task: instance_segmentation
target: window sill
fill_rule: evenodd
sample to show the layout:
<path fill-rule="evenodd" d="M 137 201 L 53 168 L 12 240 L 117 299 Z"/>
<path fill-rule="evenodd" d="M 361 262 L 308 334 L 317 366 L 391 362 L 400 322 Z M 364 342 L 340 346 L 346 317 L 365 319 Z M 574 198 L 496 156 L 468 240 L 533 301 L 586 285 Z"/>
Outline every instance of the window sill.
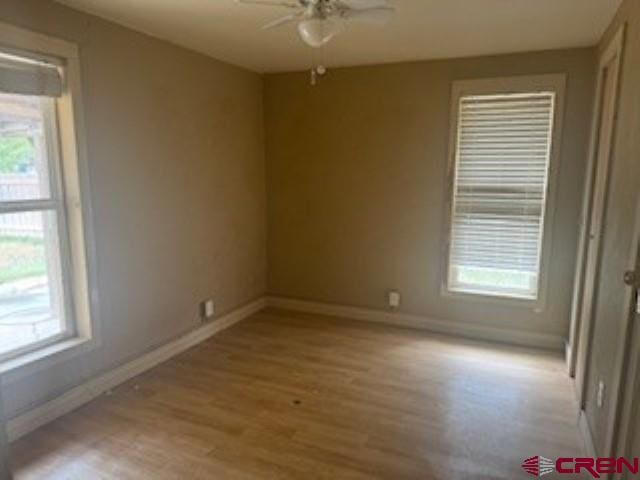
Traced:
<path fill-rule="evenodd" d="M 0 363 L 0 377 L 2 386 L 6 386 L 28 376 L 51 367 L 59 363 L 70 359 L 78 355 L 89 352 L 99 345 L 95 339 L 79 337 L 66 339 L 35 351 L 27 353 Z"/>
<path fill-rule="evenodd" d="M 464 301 L 480 303 L 516 308 L 520 308 L 530 310 L 536 313 L 541 313 L 545 308 L 545 303 L 542 296 L 536 299 L 514 296 L 504 296 L 486 293 L 452 290 L 443 285 L 441 292 L 441 296 L 452 299 Z"/>

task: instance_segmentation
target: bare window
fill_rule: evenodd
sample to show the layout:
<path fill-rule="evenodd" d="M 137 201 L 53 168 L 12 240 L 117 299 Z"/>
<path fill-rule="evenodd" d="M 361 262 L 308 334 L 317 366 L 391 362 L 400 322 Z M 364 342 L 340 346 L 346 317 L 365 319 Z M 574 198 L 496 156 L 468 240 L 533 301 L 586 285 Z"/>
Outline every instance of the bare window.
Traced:
<path fill-rule="evenodd" d="M 64 287 L 68 284 L 62 265 L 67 259 L 66 231 L 64 209 L 58 173 L 58 155 L 54 100 L 49 97 L 1 93 L 0 99 L 0 358 L 42 345 L 73 333 L 67 305 L 69 299 Z"/>

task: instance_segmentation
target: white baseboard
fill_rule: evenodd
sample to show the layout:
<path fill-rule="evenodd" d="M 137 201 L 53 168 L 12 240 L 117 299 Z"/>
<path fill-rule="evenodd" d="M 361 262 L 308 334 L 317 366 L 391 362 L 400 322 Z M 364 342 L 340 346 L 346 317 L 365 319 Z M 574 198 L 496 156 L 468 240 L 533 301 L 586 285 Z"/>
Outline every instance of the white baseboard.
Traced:
<path fill-rule="evenodd" d="M 585 449 L 585 453 L 587 457 L 597 458 L 597 454 L 591 431 L 588 422 L 585 412 L 582 409 L 579 414 L 578 421 L 578 427 L 583 443 Z"/>
<path fill-rule="evenodd" d="M 422 316 L 340 305 L 299 300 L 280 297 L 267 297 L 268 306 L 296 311 L 349 318 L 353 319 L 421 329 L 475 339 L 486 340 L 561 351 L 565 341 L 559 336 L 514 330 L 510 330 L 467 322 L 449 321 Z"/>
<path fill-rule="evenodd" d="M 227 328 L 261 310 L 267 306 L 266 298 L 260 298 L 178 338 L 137 358 L 73 388 L 61 395 L 31 410 L 8 421 L 7 426 L 7 433 L 10 441 L 14 441 L 24 435 L 79 407 L 120 384 L 142 373 L 209 338 L 222 330 Z"/>

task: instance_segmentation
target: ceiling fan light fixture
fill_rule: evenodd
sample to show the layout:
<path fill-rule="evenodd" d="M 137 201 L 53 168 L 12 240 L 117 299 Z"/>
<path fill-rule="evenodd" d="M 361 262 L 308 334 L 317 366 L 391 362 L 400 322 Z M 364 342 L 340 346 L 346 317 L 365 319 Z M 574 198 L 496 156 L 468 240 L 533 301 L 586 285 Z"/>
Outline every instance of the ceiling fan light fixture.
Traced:
<path fill-rule="evenodd" d="M 301 37 L 308 45 L 315 48 L 319 48 L 328 42 L 339 32 L 340 28 L 337 22 L 324 18 L 313 17 L 301 21 L 298 25 L 298 30 Z"/>

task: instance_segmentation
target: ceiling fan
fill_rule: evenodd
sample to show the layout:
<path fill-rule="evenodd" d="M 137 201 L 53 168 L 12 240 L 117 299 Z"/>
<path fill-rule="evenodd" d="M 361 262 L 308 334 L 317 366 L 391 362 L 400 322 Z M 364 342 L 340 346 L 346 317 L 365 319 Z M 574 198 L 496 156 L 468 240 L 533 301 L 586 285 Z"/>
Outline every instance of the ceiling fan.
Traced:
<path fill-rule="evenodd" d="M 302 40 L 312 47 L 317 48 L 325 44 L 345 28 L 347 23 L 351 21 L 379 24 L 383 24 L 390 20 L 395 10 L 386 0 L 290 0 L 235 0 L 239 3 L 288 8 L 294 11 L 265 25 L 262 29 L 269 29 L 296 22 L 298 23 L 298 30 Z"/>

